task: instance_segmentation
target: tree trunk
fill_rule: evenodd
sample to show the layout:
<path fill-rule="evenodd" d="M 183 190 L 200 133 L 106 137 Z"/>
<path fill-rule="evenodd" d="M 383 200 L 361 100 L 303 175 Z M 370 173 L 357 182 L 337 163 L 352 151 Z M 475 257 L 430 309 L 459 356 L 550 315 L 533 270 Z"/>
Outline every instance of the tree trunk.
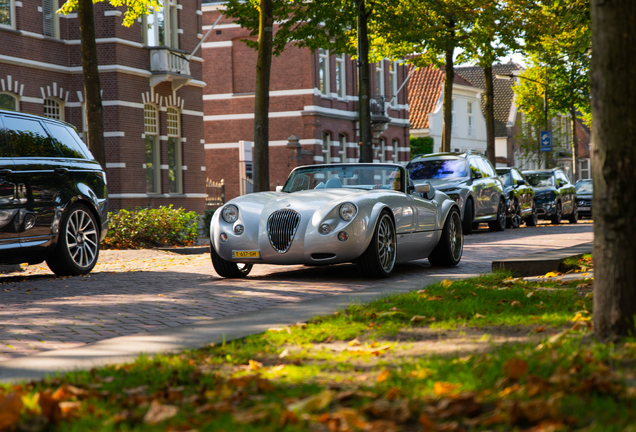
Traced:
<path fill-rule="evenodd" d="M 268 124 L 270 79 L 273 45 L 273 11 L 272 0 L 260 0 L 260 7 L 258 53 L 256 71 L 254 121 L 254 192 L 270 191 L 269 176 L 269 145 Z"/>
<path fill-rule="evenodd" d="M 360 120 L 359 124 L 360 130 L 360 141 L 362 144 L 360 150 L 360 162 L 365 162 L 369 163 L 373 162 L 373 153 L 371 116 L 370 107 L 370 81 L 369 58 L 367 15 L 365 8 L 365 0 L 360 0 L 358 11 L 358 47 L 359 87 L 359 112 Z"/>
<path fill-rule="evenodd" d="M 484 68 L 485 86 L 485 116 L 487 137 L 486 138 L 486 156 L 495 168 L 496 164 L 495 143 L 494 111 L 494 96 L 493 83 L 492 64 Z"/>
<path fill-rule="evenodd" d="M 592 44 L 594 51 L 591 66 L 591 95 L 593 115 L 592 138 L 593 145 L 592 162 L 594 189 L 593 199 L 594 217 L 594 333 L 600 339 L 613 338 L 636 333 L 634 318 L 636 314 L 636 267 L 633 262 L 636 251 L 636 172 L 634 165 L 636 158 L 636 123 L 632 117 L 636 109 L 636 87 L 633 83 L 634 60 L 636 56 L 636 33 L 632 27 L 636 19 L 636 3 L 632 0 L 592 0 Z"/>
<path fill-rule="evenodd" d="M 576 131 L 576 120 L 577 120 L 575 107 L 571 107 L 570 111 L 572 124 L 572 161 L 573 165 L 572 176 L 572 182 L 576 182 L 580 178 L 579 167 L 578 142 Z"/>
<path fill-rule="evenodd" d="M 452 94 L 454 78 L 454 65 L 453 60 L 454 48 L 454 43 L 451 43 L 447 48 L 446 55 L 443 110 L 444 124 L 442 136 L 442 141 L 440 151 L 443 152 L 451 152 L 452 118 Z M 447 30 L 450 32 L 451 40 L 454 39 L 455 32 L 454 28 L 455 24 L 453 20 L 450 20 L 447 25 Z"/>
<path fill-rule="evenodd" d="M 81 43 L 81 57 L 83 74 L 85 105 L 87 121 L 87 136 L 88 146 L 95 158 L 102 166 L 105 170 L 106 164 L 104 137 L 103 110 L 101 95 L 101 90 L 98 66 L 93 4 L 92 0 L 80 0 L 78 6 L 78 15 Z"/>

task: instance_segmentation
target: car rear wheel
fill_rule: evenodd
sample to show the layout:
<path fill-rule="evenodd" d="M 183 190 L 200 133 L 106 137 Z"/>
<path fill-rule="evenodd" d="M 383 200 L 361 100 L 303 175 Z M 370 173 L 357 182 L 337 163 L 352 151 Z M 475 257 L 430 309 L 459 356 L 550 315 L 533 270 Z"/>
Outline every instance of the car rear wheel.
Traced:
<path fill-rule="evenodd" d="M 506 227 L 506 211 L 504 199 L 500 199 L 497 211 L 496 219 L 492 222 L 488 222 L 490 231 L 504 231 Z"/>
<path fill-rule="evenodd" d="M 360 257 L 356 259 L 356 263 L 361 272 L 365 275 L 373 277 L 388 277 L 393 271 L 397 254 L 396 232 L 393 220 L 386 209 L 380 215 L 371 242 L 364 253 Z"/>
<path fill-rule="evenodd" d="M 551 219 L 552 224 L 560 224 L 560 223 L 562 216 L 562 211 L 561 202 L 558 202 L 556 203 L 555 214 Z"/>
<path fill-rule="evenodd" d="M 468 235 L 472 234 L 474 228 L 473 218 L 474 216 L 473 203 L 472 199 L 468 198 L 466 202 L 464 212 L 464 219 L 461 224 L 463 233 L 464 235 Z"/>
<path fill-rule="evenodd" d="M 534 227 L 538 225 L 538 216 L 536 207 L 536 203 L 534 200 L 532 203 L 532 211 L 531 215 L 527 218 L 526 219 L 526 225 L 530 227 Z"/>
<path fill-rule="evenodd" d="M 461 222 L 458 210 L 453 208 L 450 212 L 447 218 L 442 231 L 441 237 L 437 245 L 428 258 L 429 262 L 434 266 L 455 266 L 460 262 L 463 251 L 463 236 L 461 226 Z"/>
<path fill-rule="evenodd" d="M 567 218 L 570 223 L 576 224 L 578 220 L 578 206 L 575 202 L 574 204 L 574 208 L 571 214 Z"/>
<path fill-rule="evenodd" d="M 250 272 L 253 266 L 252 264 L 236 263 L 225 260 L 218 255 L 218 254 L 211 243 L 210 248 L 211 260 L 215 270 L 219 276 L 226 278 L 242 278 L 247 276 Z"/>
<path fill-rule="evenodd" d="M 59 233 L 55 250 L 46 260 L 48 266 L 57 276 L 75 276 L 89 273 L 94 267 L 98 259 L 99 253 L 99 243 L 100 235 L 97 220 L 86 206 L 78 204 L 69 209 L 61 219 Z"/>
<path fill-rule="evenodd" d="M 507 219 L 507 228 L 518 228 L 520 225 L 522 220 L 521 215 L 521 209 L 519 205 L 518 201 L 514 200 L 512 206 L 510 215 Z"/>

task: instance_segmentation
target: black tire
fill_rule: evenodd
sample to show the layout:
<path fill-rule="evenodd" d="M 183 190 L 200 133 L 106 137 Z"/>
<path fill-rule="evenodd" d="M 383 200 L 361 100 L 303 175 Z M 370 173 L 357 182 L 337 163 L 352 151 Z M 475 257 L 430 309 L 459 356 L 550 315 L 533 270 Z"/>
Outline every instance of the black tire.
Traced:
<path fill-rule="evenodd" d="M 534 227 L 538 225 L 538 216 L 536 207 L 536 203 L 533 199 L 532 206 L 532 212 L 531 216 L 530 216 L 525 219 L 526 225 L 530 227 Z"/>
<path fill-rule="evenodd" d="M 473 221 L 474 215 L 473 200 L 470 198 L 468 198 L 465 205 L 464 214 L 464 218 L 462 222 L 462 231 L 464 235 L 468 235 L 472 234 L 474 227 Z"/>
<path fill-rule="evenodd" d="M 575 224 L 578 222 L 578 207 L 577 203 L 574 203 L 574 208 L 572 212 L 567 218 L 570 223 Z"/>
<path fill-rule="evenodd" d="M 211 260 L 214 268 L 218 275 L 225 278 L 244 278 L 249 274 L 253 266 L 252 264 L 240 264 L 242 265 L 225 260 L 218 255 L 218 254 L 211 243 L 210 248 Z"/>
<path fill-rule="evenodd" d="M 428 258 L 429 262 L 434 266 L 455 266 L 460 262 L 463 251 L 463 234 L 461 228 L 461 221 L 459 216 L 459 212 L 456 208 L 452 208 L 447 217 L 443 228 L 439 242 Z"/>
<path fill-rule="evenodd" d="M 490 231 L 504 231 L 506 227 L 506 212 L 505 203 L 502 197 L 499 202 L 496 218 L 494 221 L 488 222 Z"/>
<path fill-rule="evenodd" d="M 84 204 L 76 204 L 66 211 L 60 222 L 56 247 L 52 253 L 46 257 L 46 262 L 49 268 L 58 276 L 75 276 L 87 274 L 94 268 L 99 257 L 100 226 L 91 211 Z"/>
<path fill-rule="evenodd" d="M 562 217 L 562 209 L 561 202 L 557 201 L 555 210 L 555 214 L 551 219 L 552 224 L 560 224 Z"/>
<path fill-rule="evenodd" d="M 512 229 L 518 228 L 521 224 L 522 219 L 521 216 L 521 209 L 517 200 L 514 200 L 512 206 L 511 214 L 506 220 L 507 228 L 514 228 Z"/>
<path fill-rule="evenodd" d="M 378 278 L 388 277 L 394 269 L 397 252 L 396 232 L 394 222 L 388 211 L 384 209 L 378 218 L 372 239 L 369 245 L 363 254 L 355 260 L 359 270 L 363 275 Z"/>

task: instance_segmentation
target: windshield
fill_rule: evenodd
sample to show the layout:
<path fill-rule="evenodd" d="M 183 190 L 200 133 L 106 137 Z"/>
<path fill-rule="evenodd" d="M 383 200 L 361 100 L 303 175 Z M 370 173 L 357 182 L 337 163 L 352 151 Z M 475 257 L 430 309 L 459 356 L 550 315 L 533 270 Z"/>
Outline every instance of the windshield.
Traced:
<path fill-rule="evenodd" d="M 554 187 L 554 178 L 552 173 L 547 172 L 545 173 L 524 173 L 524 175 L 527 179 L 530 185 L 534 187 Z"/>
<path fill-rule="evenodd" d="M 347 165 L 311 166 L 295 170 L 291 173 L 284 186 L 283 192 L 294 192 L 312 189 L 349 188 L 372 190 L 374 189 L 403 190 L 400 169 L 393 166 L 361 165 Z"/>
<path fill-rule="evenodd" d="M 586 182 L 580 182 L 575 185 L 576 192 L 582 194 L 589 193 L 589 194 L 593 193 L 593 182 L 589 181 L 584 181 Z"/>
<path fill-rule="evenodd" d="M 452 159 L 428 159 L 409 163 L 407 166 L 412 180 L 416 180 L 440 178 L 458 178 L 467 176 L 466 163 L 465 159 L 454 158 Z"/>
<path fill-rule="evenodd" d="M 496 170 L 498 176 L 505 185 L 511 184 L 511 180 L 510 177 L 511 175 L 510 170 Z"/>

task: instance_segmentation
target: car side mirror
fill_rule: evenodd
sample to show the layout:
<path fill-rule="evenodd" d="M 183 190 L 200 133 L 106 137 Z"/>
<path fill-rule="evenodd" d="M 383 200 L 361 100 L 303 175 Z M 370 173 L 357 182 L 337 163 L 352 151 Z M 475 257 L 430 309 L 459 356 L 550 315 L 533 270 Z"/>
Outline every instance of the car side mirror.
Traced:
<path fill-rule="evenodd" d="M 519 180 L 517 181 L 518 185 L 523 186 L 521 185 L 526 185 L 526 184 L 525 180 Z"/>
<path fill-rule="evenodd" d="M 283 188 L 283 186 L 279 186 L 281 185 L 277 186 L 276 187 L 276 192 L 282 192 Z"/>
<path fill-rule="evenodd" d="M 430 184 L 421 184 L 415 186 L 415 191 L 418 193 L 427 194 L 430 192 L 431 188 Z"/>
<path fill-rule="evenodd" d="M 477 171 L 473 171 L 472 174 L 472 178 L 477 179 L 483 178 L 482 177 L 482 176 L 481 172 Z"/>

